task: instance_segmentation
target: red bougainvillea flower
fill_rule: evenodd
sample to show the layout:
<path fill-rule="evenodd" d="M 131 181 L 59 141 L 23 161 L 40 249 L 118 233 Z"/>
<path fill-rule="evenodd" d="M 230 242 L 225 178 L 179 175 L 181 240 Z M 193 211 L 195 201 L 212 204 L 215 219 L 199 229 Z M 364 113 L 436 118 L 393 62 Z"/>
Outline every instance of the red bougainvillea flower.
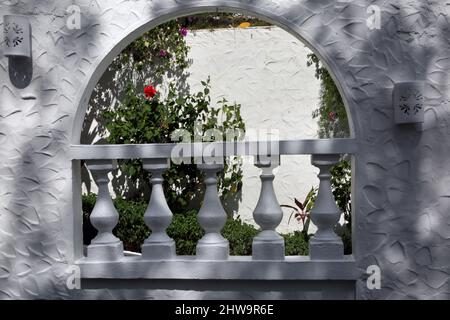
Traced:
<path fill-rule="evenodd" d="M 144 92 L 145 96 L 149 99 L 153 98 L 157 93 L 156 89 L 153 86 L 149 85 L 144 88 Z"/>
<path fill-rule="evenodd" d="M 188 29 L 184 27 L 182 27 L 179 31 L 180 35 L 183 35 L 181 36 L 186 37 L 188 33 Z"/>
<path fill-rule="evenodd" d="M 329 112 L 328 116 L 330 121 L 335 121 L 336 119 L 336 113 L 334 112 Z"/>

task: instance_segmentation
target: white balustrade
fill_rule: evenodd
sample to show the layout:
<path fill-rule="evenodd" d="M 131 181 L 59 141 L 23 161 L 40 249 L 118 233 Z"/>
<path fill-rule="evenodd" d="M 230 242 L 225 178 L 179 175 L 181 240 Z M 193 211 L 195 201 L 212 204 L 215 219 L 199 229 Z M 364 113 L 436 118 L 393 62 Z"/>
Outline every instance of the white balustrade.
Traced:
<path fill-rule="evenodd" d="M 91 173 L 98 187 L 98 194 L 96 202 L 90 217 L 91 224 L 98 230 L 98 234 L 92 241 L 87 250 L 88 258 L 98 260 L 116 260 L 123 257 L 123 246 L 122 241 L 113 235 L 112 231 L 118 222 L 119 216 L 114 206 L 109 191 L 108 186 L 109 180 L 108 173 L 116 168 L 116 164 L 109 160 L 92 160 L 87 162 L 87 166 Z"/>
<path fill-rule="evenodd" d="M 289 280 L 311 281 L 336 280 L 354 281 L 360 277 L 353 255 L 343 256 L 343 243 L 333 230 L 341 214 L 332 193 L 330 168 L 339 162 L 339 154 L 352 153 L 354 142 L 339 140 L 333 141 L 318 141 L 282 142 L 279 149 L 281 155 L 290 155 L 306 153 L 312 154 L 311 163 L 320 169 L 318 176 L 320 183 L 318 194 L 311 212 L 311 220 L 319 228 L 309 242 L 310 256 L 285 256 L 284 238 L 275 231 L 284 216 L 274 190 L 274 169 L 280 165 L 280 156 L 263 156 L 269 151 L 261 148 L 253 149 L 260 143 L 236 144 L 233 153 L 242 154 L 249 148 L 251 155 L 256 157 L 256 166 L 261 169 L 261 187 L 259 199 L 252 216 L 262 230 L 253 239 L 251 256 L 229 257 L 229 241 L 221 235 L 227 216 L 217 190 L 218 174 L 224 167 L 218 160 L 228 156 L 218 150 L 213 157 L 203 158 L 198 168 L 204 172 L 206 188 L 203 202 L 198 214 L 198 221 L 205 234 L 197 243 L 195 257 L 176 256 L 175 242 L 166 234 L 173 217 L 163 191 L 163 174 L 170 166 L 169 157 L 174 145 L 168 144 L 125 146 L 80 146 L 76 148 L 86 151 L 76 160 L 87 160 L 86 164 L 98 187 L 98 198 L 91 215 L 92 224 L 99 232 L 87 249 L 87 256 L 76 263 L 81 267 L 83 280 L 97 288 L 99 279 L 120 280 L 128 279 L 136 281 L 157 279 L 162 280 L 194 279 L 199 280 L 278 280 L 282 281 Z M 115 167 L 111 159 L 143 159 L 144 169 L 151 173 L 152 192 L 143 220 L 152 232 L 142 245 L 142 254 L 124 253 L 122 243 L 112 232 L 118 221 L 119 216 L 113 204 L 108 188 L 108 175 Z M 203 145 L 202 150 L 208 151 L 209 145 Z"/>
<path fill-rule="evenodd" d="M 217 173 L 223 169 L 223 164 L 202 164 L 198 166 L 200 170 L 205 171 L 205 179 L 206 189 L 203 204 L 198 214 L 198 220 L 200 225 L 205 232 L 205 235 L 199 241 L 196 248 L 196 258 L 202 260 L 224 260 L 228 259 L 229 253 L 229 243 L 220 233 L 226 222 L 227 215 L 218 196 L 217 185 Z"/>
<path fill-rule="evenodd" d="M 318 175 L 320 182 L 317 198 L 311 213 L 311 218 L 313 222 L 318 228 L 315 234 L 310 240 L 309 245 L 310 257 L 315 260 L 336 259 L 343 259 L 343 244 L 341 238 L 337 236 L 334 230 L 334 226 L 338 223 L 340 215 L 340 211 L 336 204 L 331 187 L 331 167 L 339 162 L 340 156 L 333 154 L 331 155 L 312 155 L 311 162 L 314 166 L 318 167 L 320 171 Z"/>
<path fill-rule="evenodd" d="M 317 197 L 311 212 L 311 220 L 317 227 L 317 233 L 309 240 L 310 260 L 344 260 L 342 239 L 335 233 L 334 228 L 338 222 L 341 213 L 332 194 L 330 169 L 341 160 L 339 154 L 314 153 L 311 157 L 311 163 L 320 169 L 318 176 L 320 183 Z M 261 190 L 259 199 L 253 214 L 254 219 L 261 229 L 260 233 L 253 239 L 251 260 L 268 261 L 285 261 L 285 247 L 284 238 L 275 231 L 281 222 L 283 215 L 275 193 L 273 183 L 275 177 L 273 171 L 280 163 L 280 157 L 265 157 L 258 154 L 255 165 L 261 169 Z M 143 159 L 144 169 L 151 173 L 152 190 L 148 206 L 144 216 L 145 223 L 152 232 L 142 246 L 142 256 L 144 260 L 155 260 L 159 261 L 176 259 L 175 241 L 167 235 L 166 230 L 172 221 L 173 215 L 167 203 L 163 188 L 163 174 L 170 166 L 170 160 L 166 157 L 157 158 L 152 157 Z M 123 243 L 111 233 L 118 222 L 119 216 L 113 204 L 108 188 L 109 179 L 108 175 L 115 167 L 115 160 L 87 160 L 86 164 L 98 187 L 98 197 L 90 218 L 93 225 L 99 232 L 88 247 L 88 259 L 107 261 L 122 259 L 123 255 Z M 217 187 L 217 174 L 225 167 L 217 160 L 223 158 L 215 156 L 197 167 L 205 173 L 206 190 L 203 203 L 198 214 L 198 221 L 205 234 L 197 243 L 196 252 L 196 260 L 229 260 L 229 242 L 220 234 L 228 218 L 219 197 Z"/>
<path fill-rule="evenodd" d="M 154 260 L 166 260 L 174 258 L 176 256 L 175 249 L 175 242 L 167 235 L 166 230 L 170 224 L 173 216 L 165 197 L 162 184 L 163 180 L 162 174 L 169 168 L 170 162 L 166 159 L 145 159 L 143 162 L 143 168 L 151 173 L 152 191 L 148 207 L 144 215 L 144 220 L 146 224 L 152 232 L 150 236 L 145 241 L 142 247 L 142 255 L 145 259 Z"/>
<path fill-rule="evenodd" d="M 255 222 L 260 226 L 262 231 L 254 238 L 252 246 L 252 254 L 253 260 L 284 260 L 285 254 L 285 249 L 284 238 L 275 231 L 282 219 L 283 213 L 276 197 L 273 186 L 273 181 L 275 177 L 273 171 L 279 164 L 279 157 L 275 160 L 267 160 L 263 161 L 256 159 L 256 166 L 262 170 L 260 177 L 262 185 L 259 199 L 253 214 Z"/>

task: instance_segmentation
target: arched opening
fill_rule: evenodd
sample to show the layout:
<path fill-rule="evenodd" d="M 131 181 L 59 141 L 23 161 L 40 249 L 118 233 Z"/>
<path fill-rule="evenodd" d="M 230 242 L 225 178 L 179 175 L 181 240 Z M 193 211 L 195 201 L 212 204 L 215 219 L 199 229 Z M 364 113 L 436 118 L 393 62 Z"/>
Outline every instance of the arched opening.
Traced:
<path fill-rule="evenodd" d="M 147 31 L 152 29 L 161 24 L 184 16 L 198 14 L 216 12 L 235 12 L 249 15 L 268 22 L 284 30 L 292 35 L 308 47 L 320 60 L 329 71 L 343 99 L 347 112 L 350 131 L 350 137 L 355 138 L 355 127 L 350 108 L 348 88 L 342 86 L 343 74 L 342 76 L 332 57 L 329 57 L 324 49 L 312 41 L 307 41 L 308 37 L 303 34 L 302 30 L 293 23 L 289 22 L 285 18 L 278 16 L 276 12 L 269 12 L 255 7 L 251 7 L 244 4 L 239 4 L 214 6 L 189 4 L 180 8 L 176 7 L 169 9 L 159 16 L 144 22 L 141 22 L 129 29 L 127 34 L 110 48 L 106 49 L 104 55 L 98 59 L 95 67 L 89 76 L 89 81 L 80 89 L 77 101 L 79 101 L 72 129 L 71 140 L 72 144 L 79 144 L 85 115 L 92 92 L 104 73 L 118 55 L 131 43 Z"/>
<path fill-rule="evenodd" d="M 122 48 L 131 41 L 132 36 L 130 35 L 124 39 L 112 49 L 110 53 L 105 57 L 99 65 L 88 86 L 85 90 L 84 97 L 77 113 L 77 117 L 73 133 L 74 133 L 73 137 L 77 142 L 79 139 L 79 133 L 81 132 L 82 120 L 80 123 L 80 118 L 83 111 L 85 112 L 87 103 L 94 86 L 96 85 L 95 78 L 99 78 L 101 76 L 100 72 L 108 67 L 107 63 L 113 59 L 114 59 L 113 52 L 117 53 Z M 260 17 L 264 19 L 272 22 L 276 25 L 281 25 L 281 27 L 291 33 L 296 35 L 296 38 L 305 41 L 294 30 L 278 22 L 265 15 L 252 13 L 254 15 Z M 165 21 L 170 17 L 178 17 L 184 14 L 180 13 L 172 13 L 172 14 L 165 16 L 163 20 L 162 18 L 158 19 L 159 24 L 164 20 Z M 143 31 L 142 30 L 146 31 L 143 26 L 139 28 L 133 32 L 133 38 L 136 38 L 136 34 L 140 35 Z M 148 27 L 157 25 L 156 21 L 152 21 L 145 24 Z M 350 127 L 350 131 L 353 136 L 353 128 L 352 123 L 349 116 Z M 206 12 L 210 10 L 205 10 L 205 11 L 196 8 L 195 12 Z M 319 50 L 314 50 L 315 53 L 320 56 Z M 337 84 L 340 91 L 342 92 L 339 82 Z M 327 65 L 326 60 L 322 60 L 326 66 Z M 140 34 L 136 31 L 137 30 L 140 30 Z M 244 10 L 237 10 L 242 11 L 247 12 Z M 344 97 L 344 102 L 345 100 L 345 94 Z M 235 11 L 234 9 L 230 11 Z"/>

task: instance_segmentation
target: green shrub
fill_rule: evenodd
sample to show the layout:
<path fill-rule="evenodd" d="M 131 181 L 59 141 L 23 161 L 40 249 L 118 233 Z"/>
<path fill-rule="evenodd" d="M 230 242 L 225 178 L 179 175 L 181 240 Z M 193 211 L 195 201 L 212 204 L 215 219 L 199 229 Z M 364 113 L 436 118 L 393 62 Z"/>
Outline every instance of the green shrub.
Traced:
<path fill-rule="evenodd" d="M 195 255 L 195 251 L 197 242 L 203 237 L 204 233 L 199 224 L 197 220 L 197 213 L 194 209 L 185 214 L 175 214 L 173 218 L 172 223 L 167 230 L 168 235 L 173 238 L 176 244 L 176 251 L 178 255 Z"/>
<path fill-rule="evenodd" d="M 87 195 L 83 195 L 82 200 L 83 222 L 83 242 L 85 245 L 90 243 L 92 239 L 96 236 L 97 232 L 97 231 L 91 224 L 89 218 L 90 214 L 92 211 L 94 207 L 96 200 L 96 195 L 91 193 Z"/>
<path fill-rule="evenodd" d="M 285 249 L 286 255 L 308 255 L 309 251 L 308 246 L 309 237 L 306 233 L 299 231 L 295 231 L 295 232 L 283 235 L 283 236 L 285 240 Z"/>
<path fill-rule="evenodd" d="M 222 231 L 222 235 L 229 241 L 230 245 L 230 255 L 252 255 L 252 243 L 253 239 L 260 231 L 253 226 L 243 222 L 239 219 L 228 219 L 228 220 Z"/>
<path fill-rule="evenodd" d="M 114 234 L 121 239 L 125 239 L 124 244 L 124 248 L 129 251 L 140 252 L 141 250 L 141 246 L 145 239 L 151 234 L 145 223 L 143 218 L 147 207 L 147 203 L 142 201 L 128 201 L 121 198 L 117 198 L 114 200 L 114 204 L 119 214 L 119 220 L 118 224 L 114 230 Z"/>
<path fill-rule="evenodd" d="M 318 107 L 313 113 L 313 118 L 318 120 L 318 124 L 319 128 L 318 133 L 320 138 L 341 138 L 350 136 L 350 131 L 348 118 L 344 103 L 339 91 L 331 75 L 315 54 L 308 54 L 307 66 L 314 66 L 315 70 L 315 77 L 321 81 L 320 103 Z M 333 193 L 338 206 L 343 213 L 345 221 L 343 226 L 336 225 L 335 232 L 342 238 L 344 245 L 344 254 L 352 254 L 351 227 L 351 165 L 349 159 L 344 159 L 338 164 L 331 169 L 332 177 L 331 184 L 332 182 Z"/>
<path fill-rule="evenodd" d="M 190 29 L 198 30 L 199 29 L 210 29 L 227 28 L 238 27 L 241 23 L 245 22 L 249 22 L 252 27 L 259 26 L 271 26 L 272 24 L 254 17 L 242 14 L 236 13 L 218 12 L 213 13 L 207 13 L 184 17 L 179 19 L 182 24 Z"/>
<path fill-rule="evenodd" d="M 119 221 L 113 232 L 116 236 L 123 240 L 125 250 L 138 252 L 142 243 L 150 234 L 150 232 L 146 226 L 143 218 L 147 205 L 145 202 L 133 201 L 128 201 L 117 197 L 114 201 L 114 205 L 119 213 Z M 87 195 L 83 195 L 82 201 L 83 215 L 83 241 L 85 245 L 90 244 L 91 240 L 96 236 L 97 231 L 90 222 L 89 217 L 94 207 L 96 199 L 96 195 L 91 193 Z"/>
<path fill-rule="evenodd" d="M 331 170 L 332 177 L 331 182 L 333 195 L 339 208 L 344 216 L 344 224 L 335 226 L 335 232 L 342 238 L 344 245 L 344 253 L 348 255 L 352 253 L 352 237 L 351 228 L 352 224 L 351 215 L 352 210 L 351 201 L 351 164 L 348 159 L 344 158 L 340 163 L 334 166 Z"/>
<path fill-rule="evenodd" d="M 125 250 L 137 252 L 141 252 L 141 246 L 144 241 L 151 233 L 145 224 L 143 217 L 148 204 L 143 201 L 133 201 L 116 198 L 114 204 L 119 214 L 119 221 L 113 233 L 123 241 Z M 197 243 L 203 236 L 204 232 L 198 223 L 196 210 L 191 210 L 184 214 L 174 214 L 173 220 L 167 231 L 168 235 L 173 238 L 176 244 L 176 251 L 178 255 L 195 255 L 195 251 Z M 253 226 L 245 223 L 238 219 L 229 218 L 226 223 L 222 231 L 222 235 L 230 242 L 230 255 L 252 255 L 252 239 L 258 234 L 259 230 Z M 301 232 L 294 232 L 294 233 L 283 235 L 286 243 L 286 255 L 308 255 L 308 238 Z M 91 194 L 83 196 L 83 218 L 84 244 L 88 245 L 95 236 L 97 232 L 90 222 L 89 217 L 95 204 L 96 195 Z"/>
<path fill-rule="evenodd" d="M 314 119 L 317 119 L 319 128 L 318 133 L 320 138 L 340 138 L 349 137 L 350 135 L 349 123 L 344 103 L 339 91 L 331 75 L 319 59 L 315 54 L 309 54 L 308 57 L 307 66 L 315 66 L 315 75 L 317 79 L 321 81 L 320 101 L 318 108 L 314 110 L 312 115 Z"/>
<path fill-rule="evenodd" d="M 105 111 L 103 115 L 109 135 L 106 139 L 110 144 L 174 143 L 183 138 L 181 142 L 192 143 L 195 135 L 207 140 L 211 138 L 202 134 L 210 129 L 216 129 L 221 135 L 220 140 L 225 140 L 228 132 L 238 132 L 236 139 L 242 139 L 245 125 L 241 116 L 239 103 L 230 104 L 224 99 L 220 101 L 214 106 L 211 102 L 209 80 L 202 83 L 203 89 L 196 93 L 185 92 L 181 94 L 171 82 L 169 86 L 167 98 L 157 94 L 152 98 L 148 98 L 131 84 L 126 91 L 123 103 L 113 109 Z M 169 207 L 175 212 L 181 212 L 195 206 L 197 197 L 201 194 L 204 187 L 202 173 L 195 164 L 176 164 L 172 162 L 171 168 L 164 173 L 164 189 Z M 143 168 L 141 159 L 119 160 L 120 171 L 127 179 L 127 184 L 116 183 L 116 193 L 130 200 L 136 200 L 148 194 L 150 174 Z M 219 175 L 218 179 L 219 193 L 224 200 L 236 195 L 241 187 L 242 171 L 239 159 L 235 157 L 225 163 L 224 169 Z M 189 139 L 183 134 L 187 133 L 191 135 Z"/>

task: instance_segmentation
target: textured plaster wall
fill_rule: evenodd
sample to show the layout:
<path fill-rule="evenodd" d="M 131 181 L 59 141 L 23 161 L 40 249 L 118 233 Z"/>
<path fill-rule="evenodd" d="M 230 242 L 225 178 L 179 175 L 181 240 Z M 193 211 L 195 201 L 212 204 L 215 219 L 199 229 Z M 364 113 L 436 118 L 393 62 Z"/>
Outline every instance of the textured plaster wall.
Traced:
<path fill-rule="evenodd" d="M 378 264 L 382 272 L 382 290 L 366 290 L 364 280 L 358 281 L 358 298 L 368 299 L 423 298 L 449 298 L 450 197 L 448 186 L 450 182 L 449 143 L 450 126 L 448 72 L 450 68 L 448 18 L 450 3 L 442 0 L 372 1 L 301 0 L 297 1 L 220 0 L 88 1 L 79 0 L 35 1 L 0 2 L 0 13 L 19 13 L 29 15 L 33 29 L 33 81 L 26 89 L 17 89 L 11 84 L 8 74 L 8 61 L 0 51 L 0 157 L 0 298 L 58 298 L 71 296 L 65 285 L 74 253 L 73 230 L 72 170 L 68 152 L 69 143 L 77 141 L 84 113 L 83 106 L 89 97 L 91 89 L 111 60 L 126 44 L 156 23 L 147 23 L 162 14 L 172 17 L 195 6 L 213 9 L 218 5 L 248 10 L 279 22 L 293 33 L 297 33 L 318 52 L 330 68 L 339 82 L 353 121 L 358 150 L 354 168 L 354 210 L 355 257 L 361 271 L 371 264 Z M 393 82 L 420 79 L 427 81 L 425 122 L 422 127 L 394 125 L 391 93 Z M 67 6 L 73 3 L 80 5 L 83 12 L 82 30 L 69 30 L 65 27 Z M 368 4 L 376 4 L 381 8 L 382 29 L 369 31 L 366 24 Z"/>

